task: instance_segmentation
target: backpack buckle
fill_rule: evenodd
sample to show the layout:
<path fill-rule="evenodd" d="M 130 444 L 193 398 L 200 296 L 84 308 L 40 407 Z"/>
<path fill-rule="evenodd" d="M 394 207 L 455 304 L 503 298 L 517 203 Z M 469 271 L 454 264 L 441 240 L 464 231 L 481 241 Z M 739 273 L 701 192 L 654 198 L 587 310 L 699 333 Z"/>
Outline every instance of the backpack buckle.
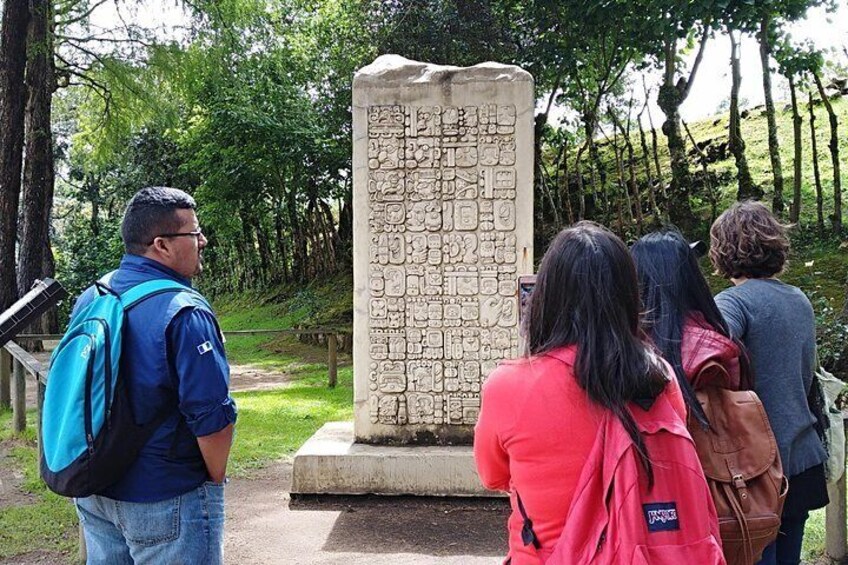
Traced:
<path fill-rule="evenodd" d="M 747 513 L 750 509 L 750 500 L 747 486 L 742 475 L 740 474 L 735 474 L 732 478 L 733 487 L 737 492 L 739 496 L 739 502 L 743 509 L 743 511 Z"/>

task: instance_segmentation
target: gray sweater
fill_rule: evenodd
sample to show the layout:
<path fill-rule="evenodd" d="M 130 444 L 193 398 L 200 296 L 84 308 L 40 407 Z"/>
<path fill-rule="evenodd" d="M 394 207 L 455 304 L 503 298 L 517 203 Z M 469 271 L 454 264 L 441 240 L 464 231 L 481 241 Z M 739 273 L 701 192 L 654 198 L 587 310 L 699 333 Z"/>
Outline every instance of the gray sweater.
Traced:
<path fill-rule="evenodd" d="M 751 279 L 741 285 L 724 290 L 716 298 L 716 302 L 729 326 L 730 332 L 744 343 L 750 356 L 755 382 L 755 390 L 762 401 L 776 438 L 785 476 L 793 476 L 826 460 L 826 453 L 813 427 L 815 419 L 809 409 L 806 398 L 814 376 L 815 352 L 815 320 L 812 305 L 800 289 L 774 279 Z"/>

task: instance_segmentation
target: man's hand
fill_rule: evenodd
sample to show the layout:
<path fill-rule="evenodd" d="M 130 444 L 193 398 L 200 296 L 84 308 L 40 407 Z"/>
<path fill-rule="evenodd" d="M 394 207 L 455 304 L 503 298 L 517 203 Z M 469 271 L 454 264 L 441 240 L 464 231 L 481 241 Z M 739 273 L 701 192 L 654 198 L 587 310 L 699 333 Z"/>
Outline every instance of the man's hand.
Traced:
<path fill-rule="evenodd" d="M 223 483 L 226 476 L 226 468 L 233 437 L 234 426 L 231 424 L 221 430 L 212 434 L 196 438 L 201 452 L 211 481 L 218 483 Z"/>

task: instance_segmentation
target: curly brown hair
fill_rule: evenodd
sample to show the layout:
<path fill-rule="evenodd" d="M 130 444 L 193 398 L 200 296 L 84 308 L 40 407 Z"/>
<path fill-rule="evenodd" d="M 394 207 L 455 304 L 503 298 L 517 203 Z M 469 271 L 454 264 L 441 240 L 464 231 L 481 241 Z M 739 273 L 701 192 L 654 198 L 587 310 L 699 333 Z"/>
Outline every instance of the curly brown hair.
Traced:
<path fill-rule="evenodd" d="M 786 229 L 762 203 L 751 201 L 737 203 L 721 214 L 710 228 L 711 246 L 709 253 L 712 264 L 720 275 L 726 278 L 766 278 L 780 273 L 785 265 L 789 248 L 789 241 L 786 235 Z"/>

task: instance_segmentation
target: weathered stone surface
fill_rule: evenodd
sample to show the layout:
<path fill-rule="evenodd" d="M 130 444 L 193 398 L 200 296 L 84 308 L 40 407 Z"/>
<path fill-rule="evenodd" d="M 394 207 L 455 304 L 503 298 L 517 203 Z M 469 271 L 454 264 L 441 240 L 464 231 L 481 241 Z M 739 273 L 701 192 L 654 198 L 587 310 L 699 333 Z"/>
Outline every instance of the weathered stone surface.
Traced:
<path fill-rule="evenodd" d="M 355 75 L 353 96 L 354 170 L 354 324 L 355 434 L 358 442 L 393 444 L 453 444 L 470 442 L 479 410 L 481 384 L 499 360 L 519 354 L 517 276 L 532 272 L 533 81 L 531 75 L 517 67 L 490 63 L 464 68 L 428 65 L 389 55 L 381 57 Z"/>
<path fill-rule="evenodd" d="M 476 473 L 471 446 L 424 446 L 406 447 L 369 445 L 354 442 L 353 424 L 349 422 L 332 422 L 326 424 L 299 449 L 294 459 L 292 494 L 365 494 L 445 496 L 500 496 L 483 488 Z"/>

